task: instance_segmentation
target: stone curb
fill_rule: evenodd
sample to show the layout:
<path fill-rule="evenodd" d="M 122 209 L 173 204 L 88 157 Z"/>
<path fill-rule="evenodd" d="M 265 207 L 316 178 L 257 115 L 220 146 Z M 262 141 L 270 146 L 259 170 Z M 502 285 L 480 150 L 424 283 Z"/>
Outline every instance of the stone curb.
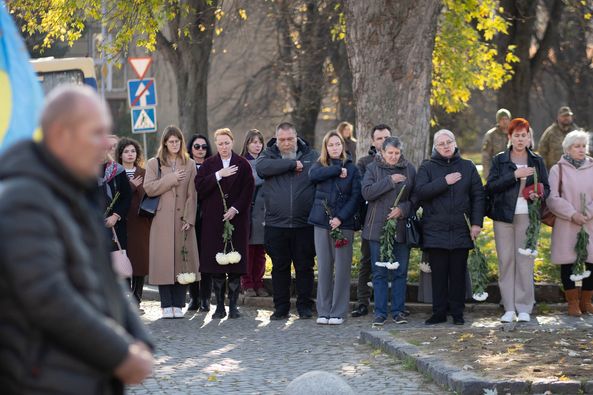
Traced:
<path fill-rule="evenodd" d="M 359 342 L 368 344 L 400 359 L 414 362 L 416 370 L 432 379 L 435 383 L 460 395 L 483 395 L 485 389 L 496 389 L 498 394 L 542 394 L 549 391 L 555 394 L 593 394 L 593 381 L 582 382 L 574 381 L 530 380 L 491 380 L 479 376 L 474 373 L 463 370 L 435 357 L 429 356 L 421 352 L 418 347 L 394 338 L 387 332 L 368 330 L 362 330 Z"/>

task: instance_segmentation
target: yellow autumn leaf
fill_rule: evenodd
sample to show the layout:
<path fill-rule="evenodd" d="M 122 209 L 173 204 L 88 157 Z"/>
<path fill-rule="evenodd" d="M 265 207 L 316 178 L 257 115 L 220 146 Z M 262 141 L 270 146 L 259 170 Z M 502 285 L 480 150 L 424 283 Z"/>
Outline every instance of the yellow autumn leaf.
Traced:
<path fill-rule="evenodd" d="M 247 20 L 247 13 L 245 9 L 239 9 L 238 12 L 240 18 L 244 20 Z"/>

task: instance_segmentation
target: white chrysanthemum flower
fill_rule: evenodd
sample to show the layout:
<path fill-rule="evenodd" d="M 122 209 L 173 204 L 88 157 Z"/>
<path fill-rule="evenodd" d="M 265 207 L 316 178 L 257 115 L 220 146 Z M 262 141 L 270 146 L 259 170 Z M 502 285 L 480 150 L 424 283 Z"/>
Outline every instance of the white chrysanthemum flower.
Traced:
<path fill-rule="evenodd" d="M 227 254 L 221 253 L 217 253 L 215 257 L 216 261 L 219 265 L 227 265 L 231 262 L 229 262 Z"/>
<path fill-rule="evenodd" d="M 375 265 L 378 267 L 386 267 L 389 262 L 383 262 L 377 261 L 379 262 L 375 262 Z"/>
<path fill-rule="evenodd" d="M 521 255 L 527 256 L 531 256 L 531 251 L 532 250 L 528 249 L 519 248 L 518 251 Z"/>
<path fill-rule="evenodd" d="M 184 285 L 188 284 L 188 277 L 189 273 L 179 273 L 177 276 L 177 280 L 179 284 Z"/>
<path fill-rule="evenodd" d="M 536 257 L 538 256 L 538 251 L 536 250 L 531 250 L 531 254 L 530 255 L 535 258 Z"/>
<path fill-rule="evenodd" d="M 241 260 L 241 254 L 236 251 L 232 251 L 226 255 L 228 260 L 229 264 L 235 264 L 240 262 Z"/>
<path fill-rule="evenodd" d="M 395 262 L 393 263 L 390 262 L 386 264 L 385 267 L 390 270 L 395 270 L 400 266 L 399 262 Z"/>
<path fill-rule="evenodd" d="M 483 292 L 478 294 L 473 294 L 473 299 L 477 301 L 484 301 L 488 298 L 488 294 L 487 292 Z"/>
<path fill-rule="evenodd" d="M 582 274 L 583 279 L 586 278 L 587 278 L 591 275 L 591 271 L 587 270 L 585 270 Z"/>
<path fill-rule="evenodd" d="M 422 272 L 427 273 L 431 273 L 431 268 L 429 263 L 427 262 L 422 262 L 419 264 L 419 268 Z"/>
<path fill-rule="evenodd" d="M 571 281 L 575 282 L 580 281 L 584 278 L 583 277 L 582 275 L 578 275 L 572 274 L 570 277 Z"/>
<path fill-rule="evenodd" d="M 197 278 L 196 273 L 191 272 L 193 273 L 188 273 L 187 276 L 188 283 L 191 283 L 196 282 Z"/>
<path fill-rule="evenodd" d="M 370 280 L 368 283 L 367 281 L 367 286 L 371 287 L 372 289 L 373 285 L 373 284 Z"/>

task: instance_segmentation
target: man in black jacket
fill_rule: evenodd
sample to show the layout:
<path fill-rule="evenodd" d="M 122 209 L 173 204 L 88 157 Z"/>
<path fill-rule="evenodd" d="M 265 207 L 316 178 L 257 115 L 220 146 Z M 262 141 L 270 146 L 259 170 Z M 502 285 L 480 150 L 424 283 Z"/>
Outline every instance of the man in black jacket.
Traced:
<path fill-rule="evenodd" d="M 370 302 L 371 292 L 368 284 L 371 280 L 372 269 L 371 264 L 370 249 L 368 240 L 362 239 L 361 246 L 361 258 L 359 267 L 357 291 L 357 299 L 358 303 L 352 312 L 352 317 L 360 317 L 368 314 L 368 307 Z M 371 134 L 372 143 L 367 156 L 360 158 L 357 164 L 361 175 L 361 180 L 363 179 L 367 166 L 374 161 L 381 149 L 383 142 L 387 137 L 391 137 L 392 131 L 388 125 L 380 124 L 373 127 Z M 363 202 L 364 206 L 362 212 L 366 215 L 366 202 Z M 364 215 L 360 217 L 364 221 Z"/>
<path fill-rule="evenodd" d="M 256 171 L 265 181 L 262 188 L 265 204 L 265 227 L 264 236 L 266 250 L 273 260 L 272 279 L 275 311 L 270 319 L 277 320 L 288 318 L 290 305 L 291 262 L 294 263 L 296 274 L 297 308 L 300 318 L 307 319 L 312 317 L 312 294 L 314 286 L 314 262 L 315 252 L 312 226 L 307 222 L 312 207 L 315 189 L 309 178 L 308 173 L 311 166 L 318 158 L 318 153 L 310 148 L 306 142 L 298 137 L 294 126 L 289 123 L 281 123 L 276 130 L 276 137 L 270 140 L 267 147 L 256 161 Z"/>
<path fill-rule="evenodd" d="M 57 393 L 64 394 L 123 394 L 125 384 L 137 384 L 151 374 L 153 363 L 149 338 L 126 296 L 111 266 L 109 241 L 105 235 L 102 215 L 104 207 L 96 182 L 100 164 L 108 147 L 107 137 L 111 124 L 108 109 L 92 89 L 79 87 L 57 88 L 48 98 L 41 120 L 43 143 L 25 142 L 15 146 L 1 156 L 0 183 L 0 314 L 0 389 L 7 394 Z"/>

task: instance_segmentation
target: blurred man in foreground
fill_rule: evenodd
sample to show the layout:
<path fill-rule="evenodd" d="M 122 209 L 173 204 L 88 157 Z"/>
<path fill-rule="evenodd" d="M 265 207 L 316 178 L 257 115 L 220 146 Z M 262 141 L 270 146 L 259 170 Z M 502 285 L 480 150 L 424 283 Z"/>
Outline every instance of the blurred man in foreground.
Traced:
<path fill-rule="evenodd" d="M 74 394 L 116 394 L 124 392 L 124 384 L 138 384 L 152 373 L 153 361 L 149 337 L 127 299 L 111 266 L 108 240 L 105 235 L 102 216 L 103 210 L 97 182 L 98 170 L 107 148 L 111 121 L 106 105 L 91 88 L 68 86 L 54 90 L 49 96 L 41 117 L 43 143 L 25 142 L 15 145 L 0 157 L 0 280 L 0 385 L 3 393 L 14 394 L 47 393 Z"/>

